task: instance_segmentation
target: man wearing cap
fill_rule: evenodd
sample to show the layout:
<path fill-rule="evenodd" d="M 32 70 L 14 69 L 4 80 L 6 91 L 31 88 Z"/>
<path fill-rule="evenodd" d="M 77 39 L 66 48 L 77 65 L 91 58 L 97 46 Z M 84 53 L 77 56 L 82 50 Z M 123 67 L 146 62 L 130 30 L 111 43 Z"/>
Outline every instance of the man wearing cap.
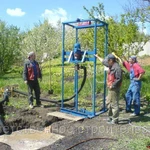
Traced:
<path fill-rule="evenodd" d="M 136 116 L 140 115 L 140 98 L 141 82 L 141 78 L 142 76 L 145 72 L 143 68 L 137 63 L 137 59 L 136 56 L 131 56 L 129 59 L 129 61 L 123 61 L 123 64 L 126 69 L 127 69 L 130 74 L 130 83 L 129 87 L 125 96 L 126 98 L 126 112 L 129 113 L 127 112 L 132 112 L 131 109 L 131 105 L 133 100 L 134 109 L 134 113 L 130 115 L 132 116 Z"/>
<path fill-rule="evenodd" d="M 24 67 L 23 76 L 25 84 L 26 83 L 28 87 L 28 91 L 29 97 L 28 96 L 29 102 L 29 107 L 32 109 L 34 107 L 33 104 L 33 91 L 34 89 L 36 100 L 36 105 L 39 106 L 43 106 L 41 105 L 40 96 L 40 88 L 38 80 L 38 78 L 42 79 L 41 71 L 39 65 L 37 61 L 35 61 L 36 56 L 34 52 L 30 52 L 28 55 L 28 61 L 25 62 Z"/>
<path fill-rule="evenodd" d="M 116 59 L 114 55 L 112 54 L 108 54 L 106 58 L 104 60 L 97 55 L 95 55 L 103 64 L 104 65 L 109 68 L 107 76 L 107 80 L 108 94 L 106 103 L 107 105 L 108 110 L 108 114 L 109 118 L 108 119 L 108 123 L 114 124 L 118 123 L 119 111 L 119 99 L 120 89 L 122 81 L 122 72 L 121 68 L 117 62 L 116 63 Z"/>

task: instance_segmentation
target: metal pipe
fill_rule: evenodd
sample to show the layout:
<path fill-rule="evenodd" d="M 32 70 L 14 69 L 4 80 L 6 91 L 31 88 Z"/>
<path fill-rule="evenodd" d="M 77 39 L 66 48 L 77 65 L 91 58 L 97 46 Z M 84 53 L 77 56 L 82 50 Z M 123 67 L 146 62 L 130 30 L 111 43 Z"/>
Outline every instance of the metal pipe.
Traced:
<path fill-rule="evenodd" d="M 64 60 L 65 46 L 65 24 L 63 24 L 62 29 L 62 75 L 61 88 L 61 99 L 62 97 L 61 104 L 61 108 L 65 107 L 64 106 Z"/>
<path fill-rule="evenodd" d="M 108 25 L 105 25 L 105 46 L 104 44 L 105 49 L 104 54 L 104 58 L 107 56 L 108 52 Z M 106 108 L 106 78 L 107 74 L 106 76 L 106 71 L 104 71 L 104 95 L 103 106 L 104 112 Z"/>

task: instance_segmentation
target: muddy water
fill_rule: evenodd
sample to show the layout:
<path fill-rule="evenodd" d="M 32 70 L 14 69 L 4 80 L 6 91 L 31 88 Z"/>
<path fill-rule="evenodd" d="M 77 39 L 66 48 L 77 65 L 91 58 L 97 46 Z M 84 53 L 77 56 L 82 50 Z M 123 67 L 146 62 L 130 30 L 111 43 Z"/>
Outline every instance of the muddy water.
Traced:
<path fill-rule="evenodd" d="M 12 149 L 17 150 L 35 150 L 49 145 L 62 138 L 63 138 L 63 136 L 56 134 L 51 133 L 47 130 L 43 131 L 39 131 L 31 129 L 25 129 L 23 130 L 22 130 L 14 132 L 10 135 L 4 135 L 0 136 L 0 142 L 6 143 L 6 144 L 10 145 Z"/>

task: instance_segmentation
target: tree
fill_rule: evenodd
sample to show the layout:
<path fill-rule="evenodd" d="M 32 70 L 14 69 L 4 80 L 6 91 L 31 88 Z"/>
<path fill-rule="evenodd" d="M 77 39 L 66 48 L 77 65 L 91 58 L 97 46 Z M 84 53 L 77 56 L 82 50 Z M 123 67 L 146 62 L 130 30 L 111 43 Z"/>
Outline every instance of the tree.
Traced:
<path fill-rule="evenodd" d="M 42 61 L 44 52 L 45 53 L 47 53 L 48 57 L 51 59 L 59 54 L 60 52 L 61 37 L 60 28 L 52 27 L 51 23 L 50 25 L 47 19 L 46 21 L 45 19 L 44 23 L 39 22 L 39 24 L 36 24 L 34 28 L 25 33 L 24 38 L 22 42 L 22 56 L 27 56 L 28 52 L 33 51 L 37 52 L 37 56 L 40 61 Z"/>
<path fill-rule="evenodd" d="M 111 51 L 117 52 L 120 56 L 124 54 L 136 54 L 140 51 L 143 50 L 143 45 L 139 44 L 144 41 L 143 40 L 145 37 L 145 35 L 141 34 L 138 30 L 138 26 L 131 17 L 128 16 L 128 14 L 122 14 L 117 18 L 118 17 L 109 16 L 109 17 L 105 15 L 104 5 L 99 3 L 97 7 L 95 6 L 93 6 L 89 11 L 85 6 L 84 8 L 87 12 L 88 13 L 90 18 L 97 18 L 108 23 L 109 24 L 108 45 L 109 52 L 113 52 Z M 102 29 L 98 29 L 98 35 L 99 39 L 97 40 L 99 52 L 101 56 L 104 52 L 104 30 Z M 87 30 L 87 32 L 81 35 L 82 41 L 84 44 L 88 44 L 85 41 L 86 36 L 88 38 L 90 38 L 91 35 L 93 31 L 91 30 Z M 87 40 L 92 42 L 90 39 Z M 131 47 L 133 48 L 131 51 Z"/>
<path fill-rule="evenodd" d="M 132 16 L 132 19 L 136 22 L 143 22 L 141 23 L 149 22 L 150 24 L 150 1 L 148 0 L 128 0 L 128 3 L 123 7 L 127 15 L 128 14 L 131 18 Z"/>
<path fill-rule="evenodd" d="M 15 26 L 9 26 L 4 22 L 0 20 L 0 65 L 1 63 L 0 68 L 0 73 L 2 73 L 10 69 L 13 63 L 15 63 L 18 59 L 19 54 L 20 56 L 20 32 L 19 34 L 20 30 Z"/>

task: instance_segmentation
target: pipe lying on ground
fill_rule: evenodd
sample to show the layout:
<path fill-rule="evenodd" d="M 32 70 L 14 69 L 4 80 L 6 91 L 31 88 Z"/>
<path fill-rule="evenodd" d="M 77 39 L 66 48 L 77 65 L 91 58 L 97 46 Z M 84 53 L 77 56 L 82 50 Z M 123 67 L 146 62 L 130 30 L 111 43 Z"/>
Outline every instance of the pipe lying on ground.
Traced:
<path fill-rule="evenodd" d="M 44 98 L 40 98 L 41 101 L 49 102 L 53 103 L 57 103 L 59 102 L 55 100 L 51 100 Z M 27 93 L 13 89 L 13 92 L 15 92 L 19 94 L 21 94 L 27 96 L 28 96 L 28 93 Z M 36 99 L 36 97 L 32 97 L 35 99 Z"/>
<path fill-rule="evenodd" d="M 86 81 L 87 71 L 85 66 L 81 66 L 81 69 L 83 69 L 84 73 L 83 79 L 80 87 L 78 91 L 78 95 L 79 94 L 83 87 Z M 41 101 L 50 102 L 51 103 L 60 104 L 62 100 L 51 100 L 44 98 L 40 98 Z M 16 90 L 17 89 L 13 89 L 13 93 L 14 92 L 27 96 L 28 96 L 28 94 L 24 92 Z M 63 101 L 65 102 L 69 101 L 75 97 L 77 95 L 75 94 L 69 98 L 64 99 Z M 33 97 L 34 99 L 36 98 L 34 97 Z"/>
<path fill-rule="evenodd" d="M 78 91 L 78 95 L 79 94 L 83 87 L 86 81 L 87 72 L 86 67 L 82 66 L 81 65 L 81 69 L 83 69 L 84 73 L 83 79 L 80 87 Z M 44 98 L 40 98 L 41 101 L 50 102 L 51 103 L 60 104 L 62 100 L 51 100 Z M 27 96 L 28 96 L 28 94 L 24 92 L 16 90 L 17 89 L 13 89 L 13 93 L 14 92 Z M 69 101 L 75 97 L 77 95 L 75 94 L 69 98 L 64 99 L 63 101 L 65 102 Z M 36 98 L 34 97 L 33 97 L 34 99 Z"/>

